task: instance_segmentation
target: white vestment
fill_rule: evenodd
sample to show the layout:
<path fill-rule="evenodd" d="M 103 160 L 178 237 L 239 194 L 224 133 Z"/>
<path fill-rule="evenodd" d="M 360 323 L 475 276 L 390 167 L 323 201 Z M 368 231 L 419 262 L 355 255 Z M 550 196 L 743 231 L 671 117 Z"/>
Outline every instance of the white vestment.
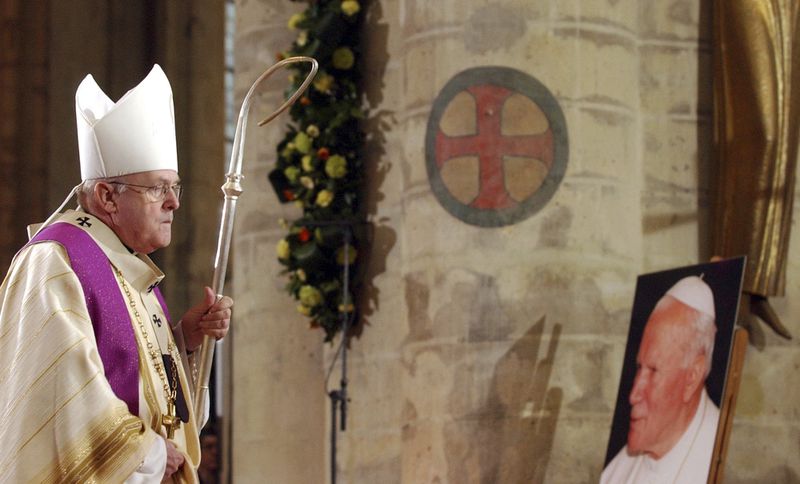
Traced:
<path fill-rule="evenodd" d="M 691 484 L 695 483 L 702 484 L 707 483 L 719 419 L 719 411 L 704 389 L 698 407 L 692 420 L 684 433 L 672 449 L 659 459 L 654 459 L 646 454 L 628 455 L 627 444 L 605 468 L 600 479 L 600 484 Z"/>
<path fill-rule="evenodd" d="M 69 210 L 57 220 L 81 228 L 93 238 L 113 266 L 121 273 L 131 295 L 127 296 L 114 276 L 128 311 L 139 350 L 139 415 L 131 415 L 126 404 L 115 395 L 105 376 L 82 288 L 64 248 L 56 242 L 40 242 L 26 247 L 17 254 L 0 289 L 0 373 L 0 443 L 0 482 L 124 482 L 158 482 L 163 474 L 166 455 L 161 417 L 166 411 L 165 389 L 155 361 L 173 343 L 183 355 L 177 365 L 179 383 L 187 401 L 190 422 L 182 424 L 172 440 L 187 459 L 178 481 L 197 482 L 196 469 L 200 459 L 199 439 L 191 404 L 191 389 L 180 327 L 170 328 L 165 314 L 152 289 L 164 276 L 146 255 L 131 253 L 108 227 L 93 216 Z M 136 321 L 131 306 L 131 298 L 140 314 L 141 325 Z M 151 357 L 146 348 L 148 342 L 157 352 Z"/>

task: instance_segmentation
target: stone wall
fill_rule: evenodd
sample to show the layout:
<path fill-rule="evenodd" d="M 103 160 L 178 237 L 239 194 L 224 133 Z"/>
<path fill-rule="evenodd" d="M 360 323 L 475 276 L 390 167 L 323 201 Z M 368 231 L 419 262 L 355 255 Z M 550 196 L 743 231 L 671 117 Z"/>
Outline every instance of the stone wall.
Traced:
<path fill-rule="evenodd" d="M 347 431 L 339 436 L 338 468 L 343 483 L 597 482 L 603 464 L 637 274 L 707 260 L 708 167 L 710 163 L 710 2 L 703 0 L 640 1 L 634 0 L 502 1 L 464 0 L 373 0 L 370 5 L 365 34 L 366 90 L 370 106 L 368 206 L 376 228 L 368 274 L 374 287 L 364 305 L 370 323 L 350 351 L 350 412 Z M 335 354 L 294 310 L 294 303 L 283 291 L 273 247 L 283 234 L 276 219 L 296 215 L 291 207 L 279 206 L 266 180 L 284 124 L 278 120 L 263 131 L 249 130 L 247 180 L 235 242 L 234 289 L 237 307 L 233 344 L 233 480 L 244 482 L 269 474 L 275 482 L 324 482 L 328 474 L 328 399 L 323 391 L 326 371 Z M 532 75 L 552 92 L 566 117 L 570 153 L 565 176 L 553 198 L 534 215 L 513 225 L 493 229 L 466 224 L 448 213 L 432 193 L 425 161 L 425 132 L 433 101 L 448 80 L 461 71 L 478 66 L 508 66 Z M 725 482 L 796 482 L 800 477 L 799 371 L 800 347 L 765 333 L 749 348 Z M 237 0 L 236 99 L 240 101 L 252 81 L 293 39 L 285 27 L 288 16 L 303 6 L 287 1 Z M 797 336 L 800 303 L 777 298 L 775 306 Z M 253 111 L 267 112 L 280 101 L 280 81 L 265 91 Z M 788 295 L 799 293 L 800 266 L 789 263 Z M 800 243 L 795 236 L 790 257 L 800 251 Z"/>

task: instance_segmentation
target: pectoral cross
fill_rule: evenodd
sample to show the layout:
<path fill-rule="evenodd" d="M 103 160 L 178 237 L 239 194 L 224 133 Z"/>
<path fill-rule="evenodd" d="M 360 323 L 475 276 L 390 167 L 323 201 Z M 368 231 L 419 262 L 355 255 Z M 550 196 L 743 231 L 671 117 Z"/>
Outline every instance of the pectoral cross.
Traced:
<path fill-rule="evenodd" d="M 181 420 L 176 414 L 175 398 L 173 394 L 172 398 L 167 398 L 167 413 L 162 416 L 162 424 L 166 430 L 168 439 L 173 439 L 176 430 L 180 428 Z"/>

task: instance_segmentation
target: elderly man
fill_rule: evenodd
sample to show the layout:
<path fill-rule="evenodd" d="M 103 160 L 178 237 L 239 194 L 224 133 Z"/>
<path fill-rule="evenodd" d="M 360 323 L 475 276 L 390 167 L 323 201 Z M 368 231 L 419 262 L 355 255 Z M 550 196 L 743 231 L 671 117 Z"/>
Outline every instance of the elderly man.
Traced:
<path fill-rule="evenodd" d="M 4 389 L 0 394 L 0 476 L 11 482 L 155 482 L 170 478 L 177 482 L 196 482 L 200 455 L 198 431 L 207 416 L 192 414 L 192 353 L 206 335 L 221 338 L 227 333 L 233 300 L 218 297 L 207 287 L 203 299 L 176 322 L 171 321 L 157 286 L 165 276 L 146 255 L 170 243 L 173 214 L 180 204 L 181 187 L 178 173 L 171 88 L 162 70 L 157 65 L 139 85 L 114 104 L 88 75 L 77 89 L 76 104 L 82 181 L 64 202 L 77 192 L 81 210 L 53 214 L 32 240 L 16 256 L 0 291 L 0 381 Z"/>
<path fill-rule="evenodd" d="M 603 470 L 601 484 L 640 483 L 705 483 L 709 471 L 720 411 L 709 398 L 705 389 L 705 381 L 710 371 L 716 330 L 713 294 L 707 284 L 698 277 L 692 276 L 680 280 L 659 301 L 647 321 L 637 357 L 637 373 L 629 398 L 631 409 L 627 444 Z"/>

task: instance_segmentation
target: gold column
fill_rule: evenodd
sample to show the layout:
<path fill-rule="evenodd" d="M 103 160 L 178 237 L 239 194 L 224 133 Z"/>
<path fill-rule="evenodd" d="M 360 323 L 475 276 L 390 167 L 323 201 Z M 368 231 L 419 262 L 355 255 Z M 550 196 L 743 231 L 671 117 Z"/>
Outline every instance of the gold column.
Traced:
<path fill-rule="evenodd" d="M 786 259 L 791 225 L 798 143 L 798 117 L 800 110 L 800 38 L 797 31 L 800 11 L 797 0 L 715 0 L 714 23 L 715 46 L 714 85 L 715 145 L 717 169 L 712 181 L 715 198 L 712 210 L 712 253 L 723 256 L 748 255 L 744 291 L 750 294 L 750 310 L 786 338 L 791 337 L 767 303 L 767 296 L 783 296 L 785 289 Z"/>

